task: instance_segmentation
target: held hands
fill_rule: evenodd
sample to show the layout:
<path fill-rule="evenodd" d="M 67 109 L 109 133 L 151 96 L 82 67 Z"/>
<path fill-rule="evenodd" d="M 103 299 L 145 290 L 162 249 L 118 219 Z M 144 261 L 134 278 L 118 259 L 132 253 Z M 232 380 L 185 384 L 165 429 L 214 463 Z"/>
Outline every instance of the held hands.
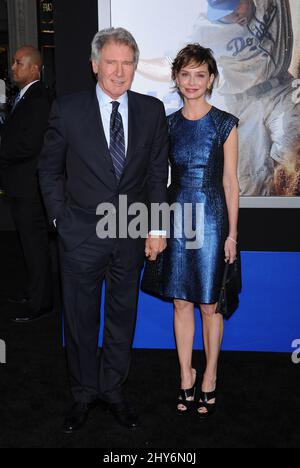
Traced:
<path fill-rule="evenodd" d="M 227 237 L 224 248 L 225 256 L 225 262 L 229 262 L 229 264 L 231 264 L 236 260 L 237 254 L 237 241 L 234 239 L 230 237 Z"/>
<path fill-rule="evenodd" d="M 152 261 L 156 260 L 157 255 L 161 253 L 166 247 L 167 243 L 166 242 L 166 238 L 162 236 L 158 236 L 152 235 L 149 234 L 148 238 L 146 239 L 145 246 L 145 254 L 148 259 Z"/>

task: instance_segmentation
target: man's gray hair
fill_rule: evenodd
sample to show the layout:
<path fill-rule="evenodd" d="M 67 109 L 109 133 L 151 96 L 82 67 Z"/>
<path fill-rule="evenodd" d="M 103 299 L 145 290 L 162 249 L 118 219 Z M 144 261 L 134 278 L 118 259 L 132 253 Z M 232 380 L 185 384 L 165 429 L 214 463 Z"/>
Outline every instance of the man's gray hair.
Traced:
<path fill-rule="evenodd" d="M 96 33 L 91 44 L 91 59 L 98 63 L 101 51 L 105 45 L 109 42 L 115 42 L 120 44 L 124 44 L 128 46 L 133 50 L 134 54 L 134 61 L 135 67 L 137 67 L 139 56 L 139 49 L 137 44 L 134 38 L 130 32 L 125 29 L 120 27 L 116 28 L 110 28 L 104 29 Z"/>

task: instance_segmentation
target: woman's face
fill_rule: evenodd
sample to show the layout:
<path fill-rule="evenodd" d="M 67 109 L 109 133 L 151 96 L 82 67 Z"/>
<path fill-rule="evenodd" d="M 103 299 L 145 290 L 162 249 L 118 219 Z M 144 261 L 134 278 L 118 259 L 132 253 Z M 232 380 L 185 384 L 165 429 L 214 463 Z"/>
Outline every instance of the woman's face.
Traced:
<path fill-rule="evenodd" d="M 212 86 L 214 79 L 214 75 L 212 74 L 210 75 L 207 63 L 199 64 L 194 63 L 190 63 L 179 71 L 176 78 L 176 83 L 179 90 L 184 98 L 189 100 L 196 99 L 200 99 L 204 97 L 207 93 L 208 89 Z"/>
<path fill-rule="evenodd" d="M 240 2 L 238 6 L 233 13 L 221 19 L 222 22 L 241 24 L 239 25 L 243 26 L 249 23 L 252 18 L 254 10 L 254 7 L 253 0 L 240 0 Z"/>

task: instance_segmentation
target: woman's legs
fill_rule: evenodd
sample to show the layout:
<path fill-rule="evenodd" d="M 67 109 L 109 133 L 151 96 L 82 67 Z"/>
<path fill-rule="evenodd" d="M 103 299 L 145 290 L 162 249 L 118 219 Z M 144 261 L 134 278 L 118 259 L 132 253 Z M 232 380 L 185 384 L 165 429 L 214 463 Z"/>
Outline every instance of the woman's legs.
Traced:
<path fill-rule="evenodd" d="M 206 357 L 206 368 L 203 376 L 202 387 L 202 392 L 211 392 L 215 390 L 217 377 L 217 367 L 221 344 L 223 336 L 223 329 L 224 327 L 222 314 L 216 313 L 217 304 L 200 304 L 203 326 L 203 338 Z M 208 411 L 203 407 L 198 411 L 202 414 Z M 208 402 L 211 403 L 215 403 L 214 398 Z"/>
<path fill-rule="evenodd" d="M 181 389 L 187 389 L 192 388 L 194 384 L 196 376 L 196 372 L 192 369 L 192 354 L 195 330 L 194 308 L 194 304 L 190 302 L 181 300 L 174 300 L 174 326 L 181 376 Z M 217 304 L 200 304 L 203 326 L 203 338 L 206 357 L 206 368 L 203 376 L 202 387 L 202 392 L 211 392 L 215 390 L 216 385 L 218 360 L 223 334 L 223 318 L 221 314 L 215 313 Z M 203 406 L 198 412 L 202 413 L 208 412 Z M 178 405 L 178 410 L 185 410 L 184 405 Z M 214 403 L 214 398 L 208 403 Z"/>
<path fill-rule="evenodd" d="M 174 325 L 177 349 L 180 367 L 181 379 L 181 389 L 191 389 L 195 383 L 196 373 L 192 368 L 192 353 L 195 329 L 194 308 L 194 304 L 190 302 L 182 300 L 174 300 Z M 178 405 L 178 409 L 183 411 L 187 408 L 183 405 Z M 189 400 L 194 399 L 191 396 Z"/>

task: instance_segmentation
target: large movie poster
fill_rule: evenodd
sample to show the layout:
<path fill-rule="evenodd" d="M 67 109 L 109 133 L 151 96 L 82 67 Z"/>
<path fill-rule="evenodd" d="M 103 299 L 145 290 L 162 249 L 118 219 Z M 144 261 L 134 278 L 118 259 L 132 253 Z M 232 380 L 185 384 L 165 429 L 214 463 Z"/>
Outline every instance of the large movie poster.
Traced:
<path fill-rule="evenodd" d="M 184 0 L 154 0 L 150 2 L 141 0 L 111 0 L 111 25 L 127 27 L 134 35 L 141 49 L 141 57 L 133 88 L 144 93 L 154 95 L 163 100 L 168 114 L 178 109 L 181 104 L 179 96 L 174 92 L 170 78 L 170 64 L 177 51 L 187 43 L 196 42 L 213 50 L 220 70 L 220 79 L 212 98 L 212 104 L 240 117 L 239 134 L 239 179 L 242 197 L 300 196 L 300 79 L 300 0 Z"/>

